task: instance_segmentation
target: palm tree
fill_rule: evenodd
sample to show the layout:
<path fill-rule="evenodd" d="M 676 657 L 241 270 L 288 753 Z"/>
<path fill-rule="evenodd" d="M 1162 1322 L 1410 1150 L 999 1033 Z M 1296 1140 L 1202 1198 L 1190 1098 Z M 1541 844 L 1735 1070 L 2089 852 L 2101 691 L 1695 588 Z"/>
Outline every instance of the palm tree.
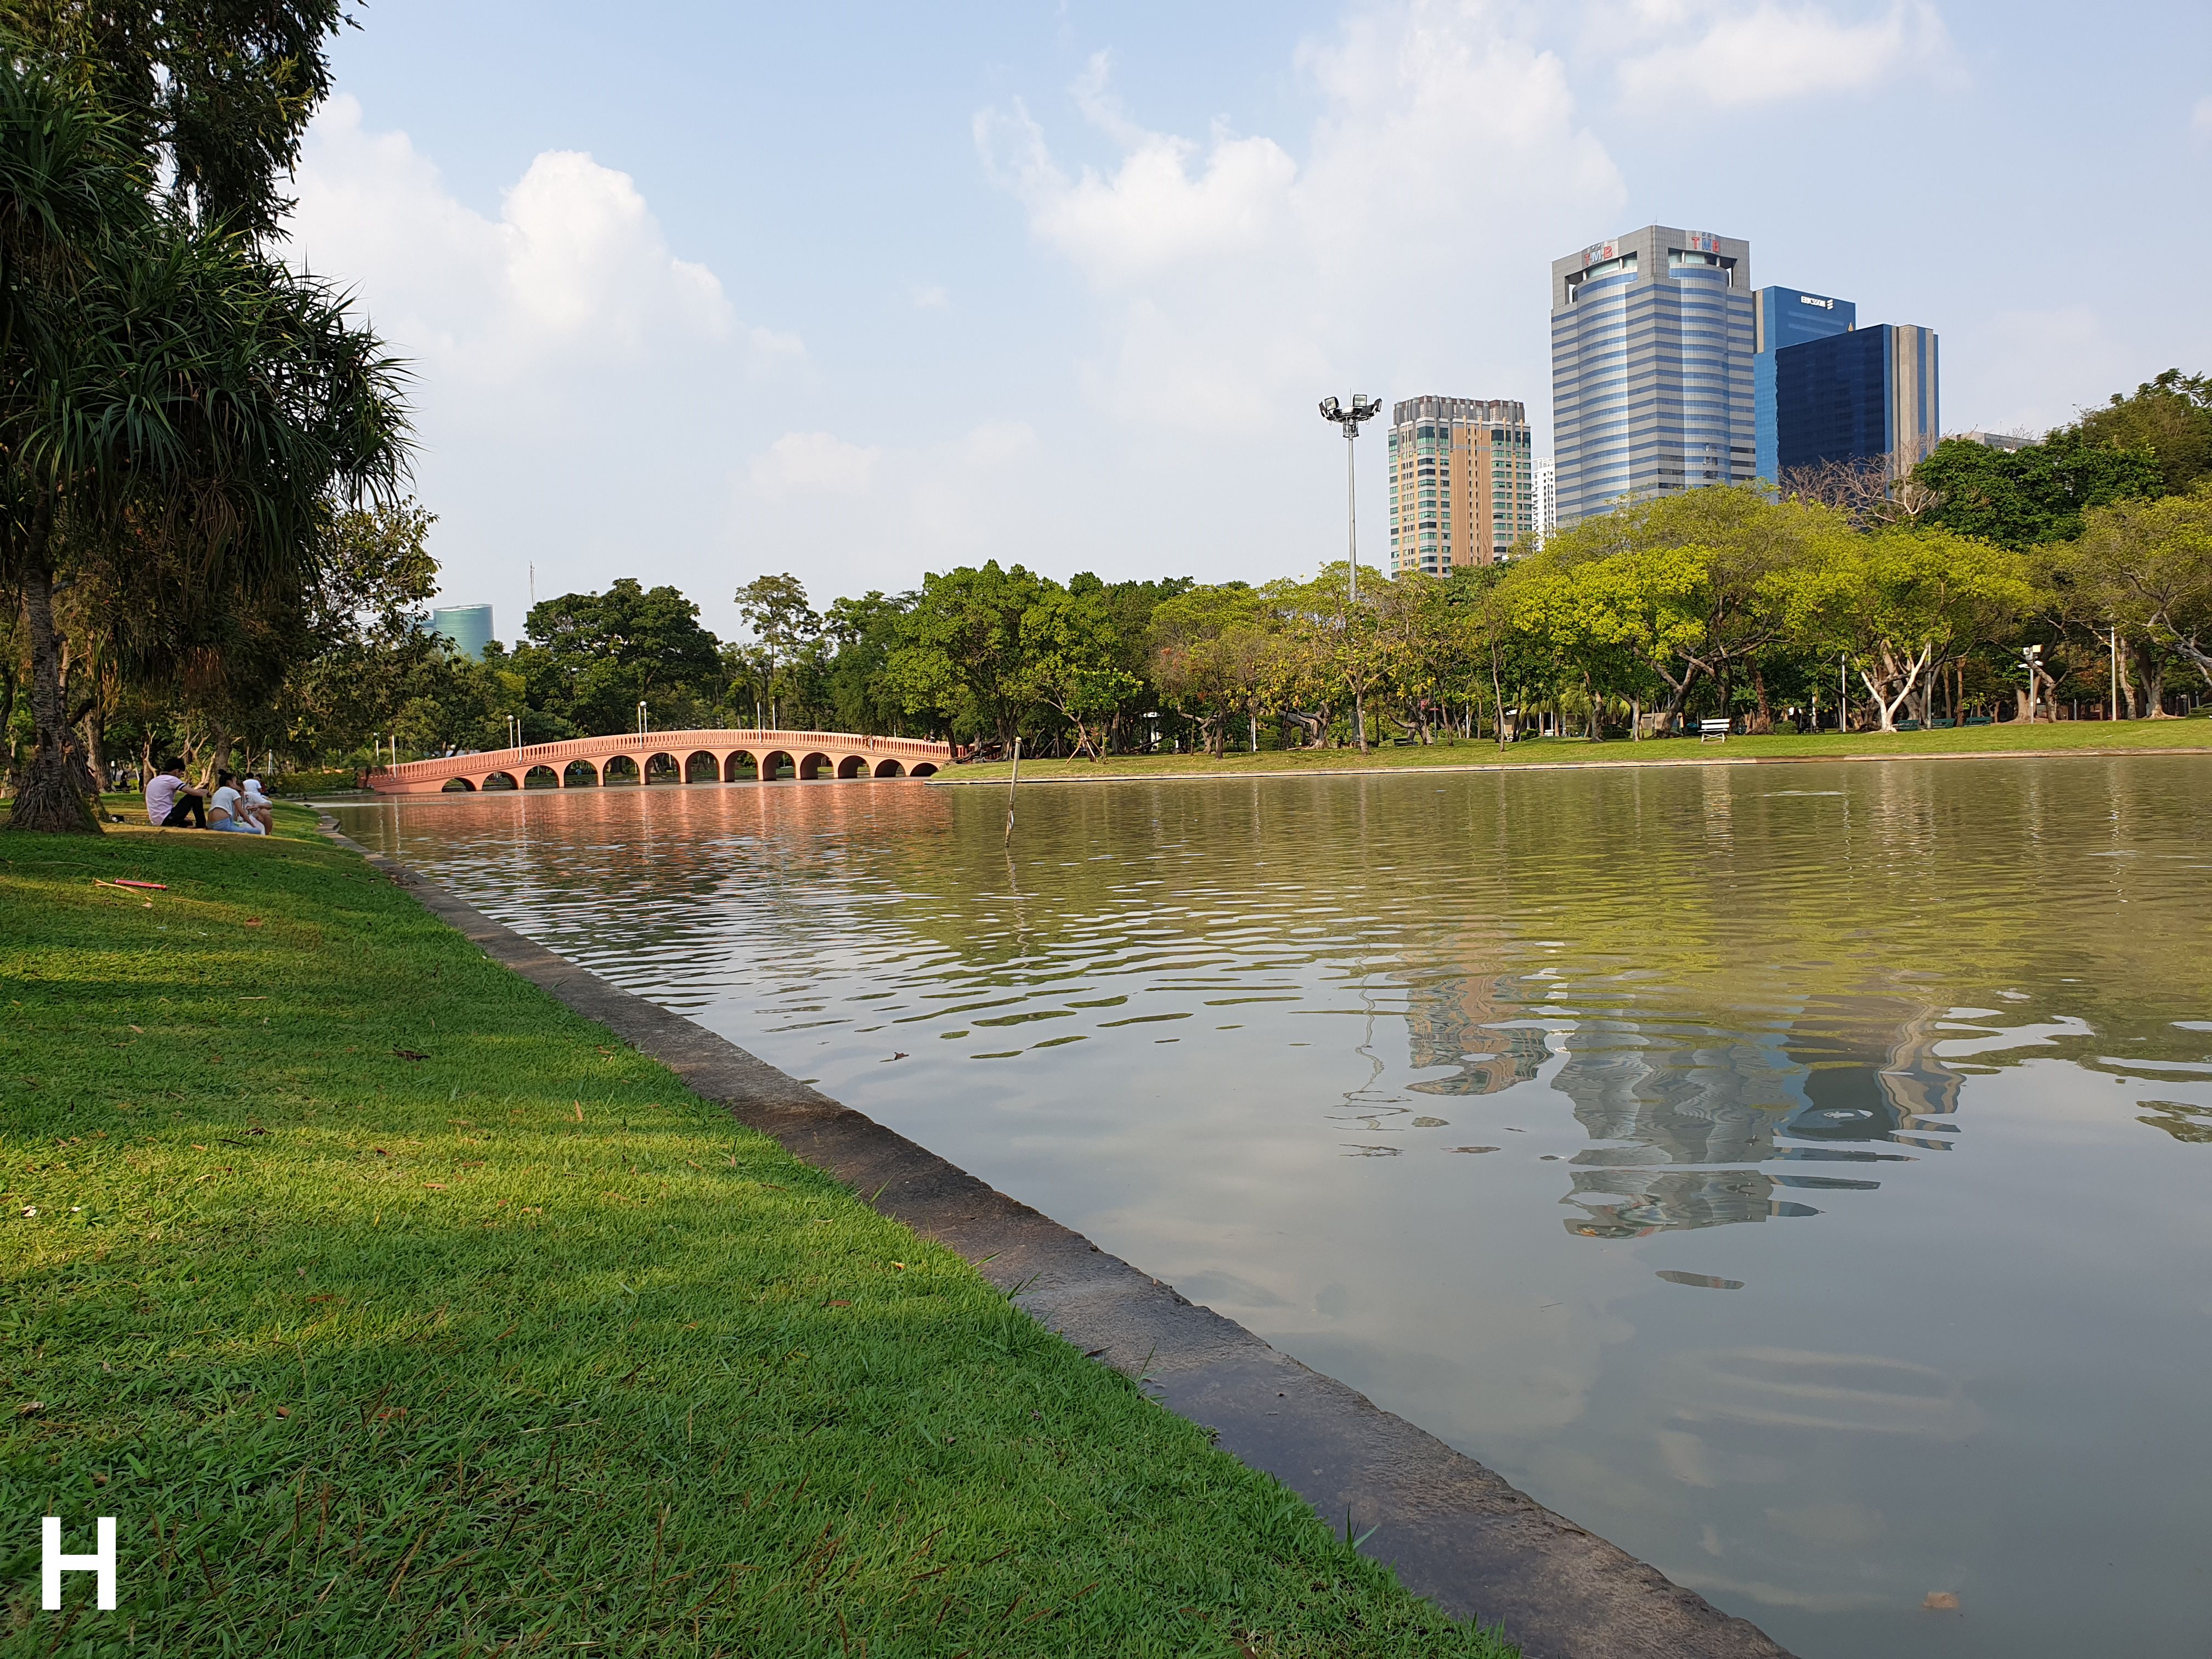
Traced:
<path fill-rule="evenodd" d="M 10 823 L 22 830 L 94 830 L 91 780 L 70 740 L 53 605 L 58 588 L 82 583 L 97 591 L 118 663 L 131 677 L 210 684 L 232 672 L 222 642 L 240 617 L 295 604 L 315 577 L 328 516 L 338 502 L 397 492 L 407 459 L 403 371 L 327 285 L 284 269 L 250 240 L 148 198 L 142 155 L 82 91 L 11 43 L 0 43 L 0 577 L 19 590 L 30 649 L 34 747 L 21 779 Z"/>

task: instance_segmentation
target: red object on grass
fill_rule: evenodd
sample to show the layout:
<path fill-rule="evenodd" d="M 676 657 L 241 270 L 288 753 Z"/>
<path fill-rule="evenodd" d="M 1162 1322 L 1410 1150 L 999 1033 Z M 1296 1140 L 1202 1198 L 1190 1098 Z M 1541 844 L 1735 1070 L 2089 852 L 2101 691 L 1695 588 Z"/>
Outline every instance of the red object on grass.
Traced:
<path fill-rule="evenodd" d="M 143 881 L 126 879 L 118 879 L 112 884 L 118 886 L 154 890 L 168 890 L 166 884 Z"/>

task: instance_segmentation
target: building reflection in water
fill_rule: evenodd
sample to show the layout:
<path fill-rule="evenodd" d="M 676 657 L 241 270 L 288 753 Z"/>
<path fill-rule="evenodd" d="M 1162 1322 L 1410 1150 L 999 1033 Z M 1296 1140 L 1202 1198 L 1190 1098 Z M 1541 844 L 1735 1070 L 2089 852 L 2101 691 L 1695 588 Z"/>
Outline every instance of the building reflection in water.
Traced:
<path fill-rule="evenodd" d="M 1891 995 L 1820 1000 L 1759 1024 L 1732 1009 L 1726 1025 L 1661 1012 L 1565 1012 L 1553 998 L 1530 998 L 1522 980 L 1488 974 L 1409 984 L 1407 1012 L 1413 1066 L 1446 1072 L 1406 1085 L 1419 1094 L 1460 1097 L 1491 1095 L 1532 1080 L 1563 1050 L 1552 1086 L 1571 1097 L 1573 1114 L 1595 1145 L 1573 1157 L 1565 1226 L 1577 1236 L 1607 1238 L 1819 1214 L 1811 1194 L 1873 1190 L 1880 1182 L 1852 1173 L 1803 1170 L 1808 1164 L 1876 1164 L 1948 1148 L 1954 1133 L 1960 1074 L 1936 1054 L 1946 1012 Z"/>
<path fill-rule="evenodd" d="M 1563 1040 L 1568 1057 L 1553 1080 L 1598 1146 L 1577 1155 L 1566 1204 L 1578 1212 L 1565 1224 L 1577 1236 L 1609 1238 L 1820 1213 L 1802 1194 L 1875 1189 L 1880 1182 L 1852 1175 L 1758 1167 L 1780 1164 L 1877 1164 L 1915 1156 L 1881 1146 L 1947 1149 L 1954 1133 L 1960 1075 L 1936 1055 L 1943 1012 L 1889 997 L 1823 1000 L 1765 1029 L 1726 1032 L 1686 1021 L 1606 1017 L 1576 1021 Z"/>

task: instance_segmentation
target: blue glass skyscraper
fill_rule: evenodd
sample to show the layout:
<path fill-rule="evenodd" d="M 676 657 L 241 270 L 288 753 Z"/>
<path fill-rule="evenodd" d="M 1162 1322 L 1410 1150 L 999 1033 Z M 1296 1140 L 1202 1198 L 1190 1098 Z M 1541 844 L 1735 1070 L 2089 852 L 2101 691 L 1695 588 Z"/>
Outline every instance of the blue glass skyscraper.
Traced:
<path fill-rule="evenodd" d="M 1758 477 L 1771 483 L 1778 477 L 1779 439 L 1777 424 L 1775 355 L 1780 349 L 1848 332 L 1856 326 L 1856 306 L 1849 301 L 1771 285 L 1754 291 L 1754 328 L 1753 396 Z"/>
<path fill-rule="evenodd" d="M 1889 476 L 1901 476 L 1924 457 L 1940 437 L 1938 341 L 1934 331 L 1913 325 L 1881 325 L 1778 349 L 1774 356 L 1778 478 L 1795 471 L 1833 463 L 1883 462 Z"/>
<path fill-rule="evenodd" d="M 1551 311 L 1558 523 L 1561 529 L 1624 501 L 1706 484 L 1749 482 L 1757 473 L 1753 377 L 1754 330 L 1748 243 L 1709 233 L 1650 226 L 1553 262 Z"/>

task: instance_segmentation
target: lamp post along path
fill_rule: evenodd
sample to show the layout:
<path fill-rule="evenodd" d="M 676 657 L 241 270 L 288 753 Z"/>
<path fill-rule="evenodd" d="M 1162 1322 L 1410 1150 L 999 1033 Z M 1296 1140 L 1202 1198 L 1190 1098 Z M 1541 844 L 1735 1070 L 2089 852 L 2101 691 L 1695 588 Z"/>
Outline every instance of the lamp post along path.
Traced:
<path fill-rule="evenodd" d="M 1381 412 L 1381 400 L 1353 393 L 1349 406 L 1342 405 L 1334 395 L 1322 400 L 1318 407 L 1324 418 L 1340 425 L 1347 440 L 1348 601 L 1351 606 L 1357 606 L 1356 440 L 1360 424 Z M 1364 698 L 1359 682 L 1354 681 L 1354 732 L 1357 747 L 1364 754 L 1368 747 L 1364 720 Z"/>

